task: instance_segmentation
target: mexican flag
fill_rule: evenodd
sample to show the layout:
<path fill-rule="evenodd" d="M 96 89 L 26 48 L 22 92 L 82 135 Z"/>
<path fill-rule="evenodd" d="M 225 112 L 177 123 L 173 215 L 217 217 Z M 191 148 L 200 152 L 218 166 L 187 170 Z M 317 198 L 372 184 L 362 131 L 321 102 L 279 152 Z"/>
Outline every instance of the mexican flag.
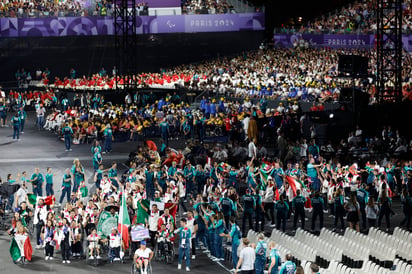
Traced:
<path fill-rule="evenodd" d="M 265 180 L 267 180 L 269 175 L 271 174 L 274 168 L 274 167 L 268 164 L 264 163 L 263 163 L 260 168 L 261 175 L 262 175 Z M 261 180 L 261 189 L 265 190 L 266 189 L 266 185 L 265 181 Z"/>
<path fill-rule="evenodd" d="M 28 236 L 26 235 L 16 234 L 14 238 L 12 238 L 12 241 L 9 249 L 13 262 L 15 262 L 23 256 L 29 261 L 31 261 L 33 252 L 30 240 Z"/>
<path fill-rule="evenodd" d="M 148 213 L 145 209 L 150 209 L 150 201 L 146 199 L 143 199 L 139 201 L 138 200 L 137 205 L 136 220 L 136 224 L 144 224 L 147 222 L 144 220 L 148 219 L 149 214 Z"/>
<path fill-rule="evenodd" d="M 129 228 L 131 224 L 129 216 L 127 209 L 126 200 L 125 196 L 127 195 L 123 191 L 118 221 L 118 229 L 122 236 L 123 242 L 126 250 L 129 246 Z"/>
<path fill-rule="evenodd" d="M 43 197 L 38 197 L 34 194 L 29 194 L 27 195 L 28 197 L 29 203 L 33 205 L 36 205 L 38 200 L 39 199 L 43 198 L 46 205 L 50 205 L 54 204 L 55 200 L 55 196 L 54 195 Z"/>

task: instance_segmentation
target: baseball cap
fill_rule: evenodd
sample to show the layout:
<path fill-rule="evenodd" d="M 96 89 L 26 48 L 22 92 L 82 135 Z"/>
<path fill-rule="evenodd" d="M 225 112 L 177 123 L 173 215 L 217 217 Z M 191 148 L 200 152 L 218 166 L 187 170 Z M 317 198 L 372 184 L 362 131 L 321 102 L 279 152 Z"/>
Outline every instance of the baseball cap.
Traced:
<path fill-rule="evenodd" d="M 142 245 L 146 245 L 146 241 L 144 240 L 139 243 Z"/>

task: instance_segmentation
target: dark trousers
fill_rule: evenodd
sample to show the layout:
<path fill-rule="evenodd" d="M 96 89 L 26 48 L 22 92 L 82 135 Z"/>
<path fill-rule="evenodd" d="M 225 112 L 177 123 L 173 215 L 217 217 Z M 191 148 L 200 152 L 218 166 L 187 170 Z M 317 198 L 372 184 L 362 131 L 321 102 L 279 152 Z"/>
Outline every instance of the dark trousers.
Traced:
<path fill-rule="evenodd" d="M 299 216 L 301 219 L 301 228 L 304 229 L 305 225 L 305 215 L 304 208 L 296 208 L 294 215 L 293 226 L 295 230 L 297 226 L 297 223 Z"/>
<path fill-rule="evenodd" d="M 36 241 L 37 245 L 41 245 L 41 231 L 43 224 L 37 223 L 36 226 Z"/>
<path fill-rule="evenodd" d="M 66 195 L 67 199 L 67 202 L 71 201 L 70 200 L 71 191 L 71 187 L 70 186 L 68 187 L 64 187 L 62 191 L 62 193 L 60 199 L 60 204 L 62 203 L 65 195 Z"/>
<path fill-rule="evenodd" d="M 70 254 L 70 248 L 68 240 L 63 240 L 65 241 L 62 241 L 61 245 L 61 249 L 62 259 L 63 261 L 68 260 L 69 260 Z"/>
<path fill-rule="evenodd" d="M 46 195 L 49 196 L 54 195 L 53 184 L 46 184 Z"/>
<path fill-rule="evenodd" d="M 361 217 L 360 215 L 362 222 L 362 224 L 361 225 L 363 230 L 367 229 L 366 228 L 367 221 L 366 220 L 366 212 L 365 207 L 360 206 L 362 207 L 360 207 Z"/>
<path fill-rule="evenodd" d="M 50 245 L 50 243 L 48 242 L 45 247 L 45 256 L 53 257 L 54 251 L 54 246 Z"/>
<path fill-rule="evenodd" d="M 400 224 L 401 226 L 405 226 L 405 224 L 408 229 L 409 229 L 411 220 L 411 214 L 410 210 L 404 208 L 403 210 L 404 218 L 401 222 Z"/>
<path fill-rule="evenodd" d="M 314 209 L 313 212 L 312 218 L 312 222 L 311 229 L 314 230 L 315 228 L 315 223 L 318 216 L 319 216 L 320 223 L 319 227 L 320 231 L 323 227 L 323 210 L 321 209 Z"/>
<path fill-rule="evenodd" d="M 192 254 L 192 255 L 196 255 L 196 238 L 192 238 L 191 240 Z"/>
<path fill-rule="evenodd" d="M 72 243 L 71 248 L 72 253 L 75 253 L 82 254 L 82 243 L 79 241 L 75 243 Z"/>
<path fill-rule="evenodd" d="M 70 150 L 71 146 L 71 137 L 69 136 L 65 136 L 64 138 L 65 142 L 66 150 Z"/>
<path fill-rule="evenodd" d="M 151 245 L 154 249 L 155 245 L 156 235 L 157 231 L 153 231 L 149 230 L 149 232 Z"/>
<path fill-rule="evenodd" d="M 386 223 L 388 230 L 390 227 L 390 211 L 389 209 L 385 210 L 386 209 L 379 211 L 378 224 L 379 229 L 381 227 L 381 223 L 384 216 L 385 218 Z"/>
<path fill-rule="evenodd" d="M 344 211 L 343 207 L 341 208 L 335 208 L 335 214 L 334 227 L 336 230 L 338 222 L 340 219 L 341 224 L 341 228 L 343 231 L 344 227 Z"/>
<path fill-rule="evenodd" d="M 18 126 L 13 126 L 13 139 L 17 139 L 15 138 L 19 139 L 20 133 L 20 127 Z"/>
<path fill-rule="evenodd" d="M 368 222 L 368 226 L 369 228 L 374 227 L 376 227 L 376 219 L 372 219 L 368 218 L 367 221 Z"/>
<path fill-rule="evenodd" d="M 265 213 L 265 217 L 268 217 L 269 220 L 269 217 L 267 216 L 270 216 L 270 220 L 272 225 L 275 224 L 274 209 L 274 203 L 272 202 L 268 202 L 270 203 L 265 203 L 264 207 Z"/>
<path fill-rule="evenodd" d="M 249 225 L 249 229 L 253 229 L 252 218 L 252 213 L 247 212 L 245 211 L 243 215 L 242 226 L 242 231 L 245 235 L 247 233 L 246 228 L 246 221 L 248 221 Z"/>
<path fill-rule="evenodd" d="M 285 232 L 286 228 L 286 222 L 287 218 L 281 214 L 278 213 L 277 216 L 277 223 L 276 227 L 279 231 L 282 226 L 282 231 Z"/>

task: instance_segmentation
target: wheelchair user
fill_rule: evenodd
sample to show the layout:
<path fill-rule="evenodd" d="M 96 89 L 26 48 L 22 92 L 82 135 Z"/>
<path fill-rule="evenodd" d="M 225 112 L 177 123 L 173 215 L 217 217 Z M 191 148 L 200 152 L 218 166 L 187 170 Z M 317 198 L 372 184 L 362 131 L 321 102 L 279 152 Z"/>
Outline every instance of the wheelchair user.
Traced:
<path fill-rule="evenodd" d="M 97 233 L 97 232 L 96 228 L 93 228 L 91 233 L 87 238 L 89 242 L 89 249 L 90 255 L 89 259 L 91 259 L 91 260 L 95 258 L 94 255 L 95 253 L 97 259 L 101 259 L 100 254 L 100 247 L 99 240 L 100 242 L 100 237 Z"/>
<path fill-rule="evenodd" d="M 166 225 L 167 224 L 162 224 L 160 230 L 158 231 L 156 236 L 157 240 L 158 249 L 159 249 L 161 255 L 165 255 L 166 254 L 166 250 L 170 251 L 172 247 L 171 239 L 172 235 L 169 234 L 171 233 L 167 230 Z"/>
<path fill-rule="evenodd" d="M 118 232 L 117 228 L 113 227 L 112 230 L 111 234 L 108 236 L 109 244 L 109 257 L 110 261 L 120 261 L 120 248 L 122 244 L 122 242 L 120 234 Z"/>
<path fill-rule="evenodd" d="M 147 274 L 147 270 L 149 262 L 151 261 L 153 257 L 153 253 L 151 249 L 146 247 L 146 240 L 145 242 L 144 240 L 140 242 L 140 248 L 135 251 L 134 259 L 135 265 L 136 263 L 136 268 L 141 269 L 141 274 Z"/>

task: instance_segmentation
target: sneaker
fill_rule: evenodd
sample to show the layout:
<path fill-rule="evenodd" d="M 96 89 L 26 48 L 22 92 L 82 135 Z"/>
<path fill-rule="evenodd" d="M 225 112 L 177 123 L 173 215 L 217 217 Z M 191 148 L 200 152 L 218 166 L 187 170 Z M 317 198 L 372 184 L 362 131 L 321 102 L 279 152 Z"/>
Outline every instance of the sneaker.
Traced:
<path fill-rule="evenodd" d="M 106 151 L 103 151 L 102 154 L 106 154 Z"/>
<path fill-rule="evenodd" d="M 67 152 L 70 151 L 66 149 L 65 151 Z"/>
<path fill-rule="evenodd" d="M 92 260 L 94 259 L 94 256 L 90 256 L 89 259 Z"/>
<path fill-rule="evenodd" d="M 68 264 L 72 263 L 68 260 L 66 260 L 66 263 Z"/>
<path fill-rule="evenodd" d="M 69 149 L 69 151 L 72 151 L 72 149 Z"/>
<path fill-rule="evenodd" d="M 188 267 L 186 267 L 186 271 L 189 272 L 190 272 L 190 268 Z"/>
<path fill-rule="evenodd" d="M 46 261 L 49 260 L 49 256 L 46 256 L 45 259 Z"/>
<path fill-rule="evenodd" d="M 35 249 L 39 249 L 43 246 L 40 245 L 36 245 Z"/>
<path fill-rule="evenodd" d="M 49 257 L 49 260 L 53 260 L 53 257 Z"/>
<path fill-rule="evenodd" d="M 23 130 L 21 133 L 24 134 Z"/>
<path fill-rule="evenodd" d="M 223 258 L 218 259 L 221 261 L 222 261 L 226 260 Z"/>
<path fill-rule="evenodd" d="M 61 262 L 64 264 L 67 262 L 64 260 Z"/>
<path fill-rule="evenodd" d="M 196 257 L 196 255 L 192 255 L 191 259 L 194 260 Z"/>
<path fill-rule="evenodd" d="M 271 224 L 270 227 L 276 227 L 276 224 Z"/>
<path fill-rule="evenodd" d="M 101 259 L 100 255 L 99 255 L 95 258 L 100 259 Z"/>
<path fill-rule="evenodd" d="M 177 267 L 179 271 L 182 267 L 182 265 L 180 264 L 178 264 L 178 267 Z"/>

